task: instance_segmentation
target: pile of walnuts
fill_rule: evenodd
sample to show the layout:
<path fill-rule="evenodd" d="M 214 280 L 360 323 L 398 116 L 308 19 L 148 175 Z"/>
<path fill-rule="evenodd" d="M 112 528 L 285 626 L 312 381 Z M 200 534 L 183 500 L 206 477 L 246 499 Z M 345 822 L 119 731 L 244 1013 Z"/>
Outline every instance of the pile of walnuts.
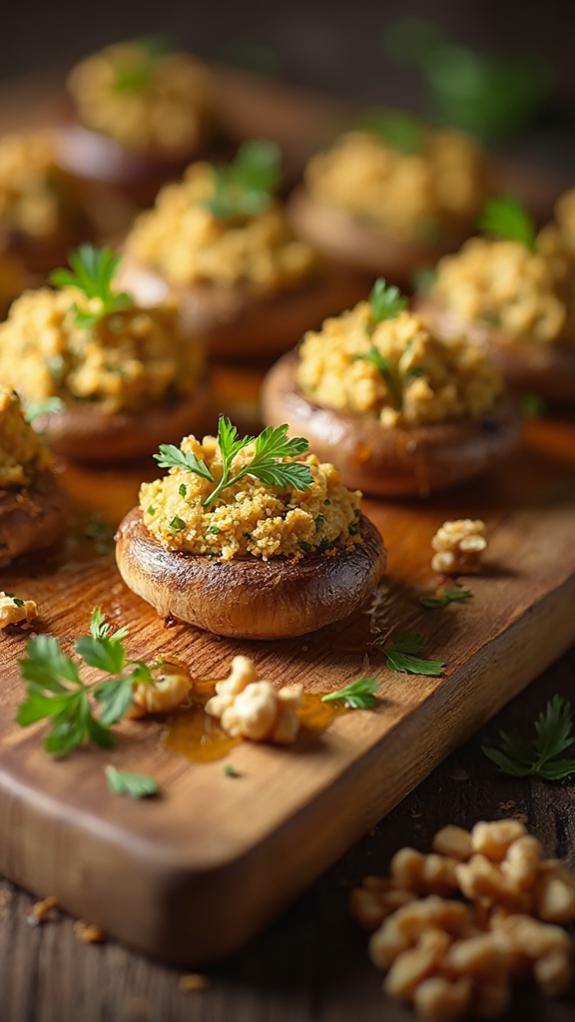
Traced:
<path fill-rule="evenodd" d="M 443 827 L 434 837 L 432 854 L 425 855 L 411 848 L 403 848 L 392 858 L 389 878 L 367 877 L 351 896 L 351 912 L 364 927 L 373 931 L 369 946 L 372 962 L 387 973 L 383 988 L 390 996 L 413 1004 L 419 1016 L 431 1022 L 451 1022 L 470 1014 L 485 1018 L 498 1017 L 510 1006 L 512 980 L 532 976 L 545 994 L 560 995 L 572 979 L 572 940 L 561 926 L 575 918 L 575 879 L 558 859 L 544 859 L 541 845 L 518 820 L 509 819 L 477 823 L 470 832 L 454 826 Z"/>

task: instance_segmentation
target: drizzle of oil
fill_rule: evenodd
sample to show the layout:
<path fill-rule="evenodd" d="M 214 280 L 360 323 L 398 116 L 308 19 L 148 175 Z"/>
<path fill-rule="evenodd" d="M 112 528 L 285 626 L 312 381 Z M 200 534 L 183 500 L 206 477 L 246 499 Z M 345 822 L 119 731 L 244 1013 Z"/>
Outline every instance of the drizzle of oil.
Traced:
<path fill-rule="evenodd" d="M 215 680 L 194 680 L 190 705 L 176 712 L 168 718 L 163 740 L 167 750 L 197 763 L 208 763 L 223 759 L 233 748 L 241 743 L 243 739 L 230 736 L 220 726 L 217 720 L 205 712 L 205 703 L 214 692 Z M 337 717 L 349 712 L 348 708 L 337 702 L 322 702 L 322 696 L 327 693 L 305 692 L 298 713 L 302 727 L 308 732 L 319 734 L 327 729 Z"/>

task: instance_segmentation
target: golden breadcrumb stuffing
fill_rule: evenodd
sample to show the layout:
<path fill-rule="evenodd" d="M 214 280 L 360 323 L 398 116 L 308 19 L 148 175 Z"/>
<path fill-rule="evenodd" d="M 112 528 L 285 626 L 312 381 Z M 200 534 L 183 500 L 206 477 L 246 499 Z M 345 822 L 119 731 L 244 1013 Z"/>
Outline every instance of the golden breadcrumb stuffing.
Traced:
<path fill-rule="evenodd" d="M 150 152 L 170 158 L 184 156 L 192 151 L 202 142 L 212 116 L 213 90 L 211 75 L 203 66 L 188 54 L 180 53 L 151 54 L 143 41 L 112 45 L 80 62 L 69 75 L 68 87 L 75 104 L 78 118 L 85 127 L 111 137 L 129 150 Z"/>
<path fill-rule="evenodd" d="M 0 488 L 18 488 L 30 485 L 37 474 L 49 464 L 49 453 L 40 436 L 36 434 L 25 418 L 18 395 L 13 391 L 2 388 L 0 392 Z"/>
<path fill-rule="evenodd" d="M 558 292 L 558 284 L 550 264 L 541 251 L 532 252 L 524 245 L 515 241 L 474 238 L 467 241 L 460 252 L 440 260 L 436 279 L 429 296 L 460 322 L 467 324 L 482 324 L 499 332 L 502 340 L 512 343 L 530 341 L 548 343 L 563 340 L 566 326 L 566 308 Z"/>
<path fill-rule="evenodd" d="M 214 167 L 205 163 L 198 163 L 189 167 L 182 181 L 165 186 L 158 195 L 155 208 L 140 215 L 125 242 L 126 253 L 139 262 L 149 265 L 174 284 L 207 284 L 236 285 L 252 291 L 274 290 L 298 281 L 315 270 L 315 258 L 310 248 L 293 237 L 283 210 L 276 203 L 260 214 L 229 219 L 216 217 L 204 204 L 212 196 L 214 185 Z"/>
<path fill-rule="evenodd" d="M 26 623 L 36 619 L 38 611 L 36 602 L 32 600 L 24 600 L 7 593 L 0 591 L 0 629 L 6 628 L 10 625 Z"/>
<path fill-rule="evenodd" d="M 256 667 L 252 660 L 244 656 L 237 656 L 233 658 L 229 677 L 216 683 L 215 690 L 216 694 L 207 701 L 205 708 L 208 715 L 218 718 L 222 729 L 233 737 L 240 737 L 255 741 L 266 741 L 278 744 L 291 744 L 296 740 L 300 726 L 298 711 L 302 699 L 303 685 L 297 684 L 275 689 L 272 683 L 258 678 Z"/>
<path fill-rule="evenodd" d="M 58 396 L 64 403 L 87 402 L 97 403 L 104 411 L 112 413 L 122 409 L 137 409 L 162 402 L 175 394 L 189 395 L 197 388 L 202 359 L 199 347 L 184 339 L 178 331 L 176 310 L 170 306 L 146 309 L 131 308 L 110 314 L 87 328 L 76 324 L 74 306 L 89 308 L 85 295 L 71 287 L 56 291 L 45 288 L 25 293 L 13 303 L 8 319 L 0 327 L 0 379 L 18 388 L 23 400 L 27 402 Z"/>
<path fill-rule="evenodd" d="M 503 390 L 499 374 L 482 348 L 460 337 L 444 341 L 433 336 L 418 315 L 405 311 L 380 323 L 369 333 L 370 304 L 362 302 L 339 317 L 326 320 L 320 331 L 307 333 L 300 348 L 297 381 L 303 392 L 315 403 L 333 408 L 377 417 L 385 425 L 434 423 L 469 416 L 477 418 L 491 408 Z"/>
<path fill-rule="evenodd" d="M 435 552 L 431 564 L 433 571 L 444 574 L 465 574 L 476 573 L 480 570 L 482 557 L 487 547 L 486 526 L 482 520 L 462 519 L 444 522 L 432 539 L 432 546 Z"/>
<path fill-rule="evenodd" d="M 66 190 L 63 177 L 56 165 L 54 138 L 49 132 L 35 132 L 6 135 L 0 139 L 0 225 L 3 231 L 23 234 L 39 241 L 51 238 L 67 230 L 72 209 Z"/>
<path fill-rule="evenodd" d="M 391 147 L 375 134 L 362 131 L 353 131 L 342 136 L 331 149 L 312 158 L 306 172 L 307 187 L 315 198 L 370 222 L 403 239 L 432 240 L 444 228 L 449 229 L 473 220 L 479 211 L 486 196 L 485 162 L 482 152 L 470 138 L 452 131 L 426 132 L 421 151 L 407 154 Z"/>
<path fill-rule="evenodd" d="M 248 554 L 265 559 L 281 556 L 300 558 L 309 552 L 323 551 L 335 545 L 359 542 L 356 522 L 361 494 L 346 489 L 342 484 L 337 469 L 329 463 L 320 464 L 316 456 L 311 455 L 303 459 L 310 469 L 313 479 L 310 488 L 302 492 L 290 487 L 280 488 L 267 485 L 249 475 L 223 490 L 213 505 L 202 507 L 202 501 L 214 490 L 214 483 L 184 469 L 171 468 L 165 477 L 141 485 L 139 501 L 146 527 L 163 546 L 171 550 L 211 556 L 227 560 Z M 181 450 L 203 460 L 217 481 L 222 475 L 222 461 L 216 438 L 207 435 L 201 442 L 191 435 L 182 440 Z M 247 445 L 234 460 L 234 472 L 252 460 L 254 445 Z"/>

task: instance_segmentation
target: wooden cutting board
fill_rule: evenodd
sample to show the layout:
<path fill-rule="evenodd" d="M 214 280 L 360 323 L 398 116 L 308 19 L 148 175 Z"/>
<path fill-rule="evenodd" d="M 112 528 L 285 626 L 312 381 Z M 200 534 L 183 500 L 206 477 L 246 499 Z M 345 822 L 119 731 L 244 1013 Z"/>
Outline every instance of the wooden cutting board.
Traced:
<path fill-rule="evenodd" d="M 366 510 L 382 530 L 390 551 L 389 575 L 371 611 L 309 637 L 275 643 L 241 643 L 218 639 L 186 626 L 168 627 L 122 585 L 111 555 L 98 555 L 90 541 L 78 539 L 79 526 L 60 550 L 1 573 L 1 587 L 39 601 L 42 628 L 59 637 L 66 648 L 87 626 L 91 608 L 99 603 L 113 620 L 129 626 L 129 647 L 135 656 L 148 658 L 160 653 L 185 660 L 196 680 L 223 676 L 234 653 L 252 655 L 263 675 L 278 683 L 302 681 L 309 692 L 326 692 L 368 671 L 381 681 L 381 703 L 375 712 L 356 711 L 336 716 L 326 730 L 306 730 L 293 750 L 239 743 L 222 759 L 198 763 L 166 747 L 166 724 L 158 720 L 123 724 L 116 750 L 81 750 L 63 762 L 52 762 L 41 747 L 41 725 L 24 732 L 12 722 L 23 691 L 17 664 L 26 639 L 15 635 L 0 637 L 0 737 L 0 872 L 40 895 L 53 894 L 68 911 L 99 924 L 106 932 L 147 953 L 172 962 L 198 962 L 236 948 L 409 791 L 435 764 L 553 661 L 575 638 L 575 424 L 557 421 L 529 425 L 524 449 L 497 475 L 427 502 L 366 502 Z M 445 517 L 484 516 L 489 526 L 489 555 L 483 574 L 469 582 L 474 597 L 469 603 L 429 612 L 418 605 L 414 587 L 430 581 L 430 537 Z M 126 471 L 66 469 L 61 477 L 77 505 L 97 509 L 113 525 L 134 502 L 140 478 L 151 466 Z M 422 633 L 427 655 L 447 660 L 446 676 L 436 679 L 390 673 L 373 639 L 407 626 Z M 137 803 L 108 793 L 103 770 L 108 762 L 123 768 L 153 774 L 163 786 L 160 799 Z M 232 763 L 241 776 L 234 780 L 224 773 L 224 763 Z M 184 724 L 169 729 L 172 744 Z"/>
<path fill-rule="evenodd" d="M 390 551 L 389 574 L 373 605 L 349 621 L 308 637 L 271 644 L 229 642 L 183 626 L 169 628 L 122 585 L 110 554 L 99 554 L 92 541 L 81 537 L 89 510 L 97 510 L 113 527 L 135 500 L 140 479 L 155 470 L 149 465 L 127 470 L 62 469 L 62 479 L 81 515 L 63 546 L 48 556 L 36 556 L 0 574 L 0 587 L 39 601 L 42 629 L 56 635 L 66 647 L 87 628 L 91 608 L 99 603 L 114 620 L 130 627 L 129 649 L 139 657 L 173 656 L 186 660 L 196 680 L 225 675 L 232 655 L 243 651 L 254 658 L 261 673 L 277 683 L 302 681 L 310 694 L 329 691 L 368 671 L 382 682 L 378 711 L 339 714 L 321 731 L 317 699 L 301 738 L 292 750 L 240 743 L 227 751 L 227 758 L 198 763 L 185 758 L 187 718 L 178 717 L 168 729 L 160 720 L 125 724 L 113 752 L 81 750 L 64 762 L 52 762 L 41 748 L 41 726 L 23 732 L 14 723 L 15 709 L 24 694 L 17 664 L 26 640 L 17 634 L 0 636 L 0 872 L 40 895 L 54 894 L 62 906 L 136 948 L 170 962 L 198 962 L 237 948 L 424 777 L 436 763 L 554 660 L 575 638 L 575 422 L 558 421 L 530 424 L 523 450 L 497 475 L 427 502 L 366 502 L 365 509 L 381 529 Z M 232 74 L 220 79 L 239 135 L 276 134 L 298 164 L 321 124 L 336 123 L 341 112 L 275 86 L 268 88 Z M 489 528 L 489 555 L 484 573 L 471 581 L 472 602 L 428 612 L 419 607 L 414 587 L 430 582 L 430 538 L 445 517 L 485 517 Z M 445 677 L 433 679 L 391 673 L 373 640 L 406 627 L 422 632 L 426 655 L 447 660 Z M 257 415 L 258 372 L 219 369 L 216 374 L 217 406 L 247 425 Z M 161 798 L 138 803 L 112 795 L 105 785 L 106 763 L 154 775 L 161 782 Z M 33 82 L 5 97 L 0 128 L 45 115 L 54 99 L 49 87 Z M 554 189 L 535 175 L 534 192 L 547 198 Z M 232 780 L 223 770 L 230 761 L 241 776 Z"/>

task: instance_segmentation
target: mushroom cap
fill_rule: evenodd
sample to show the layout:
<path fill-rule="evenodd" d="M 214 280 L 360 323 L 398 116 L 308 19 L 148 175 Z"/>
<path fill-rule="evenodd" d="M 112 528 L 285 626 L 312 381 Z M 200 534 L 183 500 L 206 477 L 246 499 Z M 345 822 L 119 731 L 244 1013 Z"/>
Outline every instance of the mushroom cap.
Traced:
<path fill-rule="evenodd" d="M 33 485 L 21 490 L 0 490 L 0 566 L 5 566 L 17 557 L 29 551 L 50 546 L 62 533 L 65 527 L 68 503 L 66 496 L 51 471 L 45 470 L 39 474 Z"/>
<path fill-rule="evenodd" d="M 264 382 L 262 397 L 263 416 L 266 424 L 274 426 L 287 422 L 292 433 L 307 436 L 312 450 L 320 459 L 333 462 L 338 468 L 346 485 L 375 495 L 390 496 L 418 494 L 423 496 L 434 490 L 450 487 L 485 471 L 511 452 L 516 445 L 520 434 L 520 417 L 514 404 L 507 397 L 501 400 L 487 413 L 476 421 L 470 418 L 434 424 L 387 427 L 374 417 L 316 405 L 300 391 L 296 378 L 298 355 L 293 351 L 282 358 L 269 372 Z"/>
<path fill-rule="evenodd" d="M 173 617 L 219 635 L 255 639 L 274 639 L 305 634 L 348 616 L 362 604 L 378 583 L 385 569 L 386 553 L 379 531 L 363 514 L 360 518 L 360 532 L 364 542 L 338 551 L 335 556 L 312 554 L 296 561 L 279 558 L 264 561 L 252 556 L 223 561 L 204 556 L 166 550 L 145 527 L 140 509 L 135 507 L 123 520 L 117 532 L 116 556 L 118 567 L 126 585 L 154 607 L 160 615 Z"/>
<path fill-rule="evenodd" d="M 363 220 L 349 212 L 318 200 L 302 187 L 293 194 L 288 205 L 288 214 L 295 233 L 310 244 L 329 259 L 375 276 L 382 275 L 399 284 L 409 285 L 414 271 L 423 265 L 433 265 L 443 255 L 460 247 L 466 236 L 465 232 L 446 231 L 436 243 L 399 238 L 387 232 L 381 227 Z"/>
<path fill-rule="evenodd" d="M 191 286 L 169 284 L 157 271 L 125 257 L 118 280 L 143 305 L 154 305 L 170 296 L 175 300 L 180 310 L 182 331 L 191 337 L 204 340 L 214 356 L 235 361 L 271 360 L 297 343 L 305 331 L 321 323 L 328 316 L 342 311 L 366 295 L 366 278 L 328 266 L 316 274 L 282 290 L 262 295 L 251 295 L 238 286 L 206 284 Z"/>
<path fill-rule="evenodd" d="M 180 442 L 182 435 L 201 433 L 204 427 L 210 400 L 209 385 L 200 384 L 199 388 L 191 397 L 179 398 L 170 404 L 152 405 L 137 411 L 125 410 L 110 414 L 93 404 L 79 403 L 65 406 L 59 411 L 40 416 L 34 421 L 34 428 L 44 433 L 51 447 L 58 455 L 73 460 L 92 463 L 114 463 L 146 456 L 155 451 L 160 443 Z"/>

